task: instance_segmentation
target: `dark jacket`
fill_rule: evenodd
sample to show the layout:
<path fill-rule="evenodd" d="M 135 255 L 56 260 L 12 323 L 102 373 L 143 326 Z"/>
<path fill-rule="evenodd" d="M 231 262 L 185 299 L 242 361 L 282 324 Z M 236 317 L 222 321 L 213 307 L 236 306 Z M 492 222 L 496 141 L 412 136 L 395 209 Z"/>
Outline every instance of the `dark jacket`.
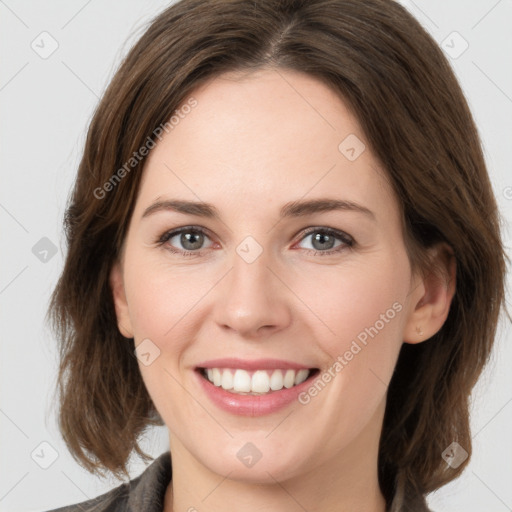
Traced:
<path fill-rule="evenodd" d="M 165 494 L 172 475 L 170 452 L 165 452 L 152 462 L 140 476 L 123 484 L 100 496 L 80 503 L 55 509 L 47 512 L 163 512 Z M 398 489 L 397 495 L 389 512 L 431 512 L 422 496 L 413 496 Z"/>
<path fill-rule="evenodd" d="M 115 488 L 104 494 L 92 499 L 76 504 L 55 509 L 47 512 L 163 512 L 165 493 L 172 476 L 170 452 L 165 452 L 156 459 L 136 478 Z"/>

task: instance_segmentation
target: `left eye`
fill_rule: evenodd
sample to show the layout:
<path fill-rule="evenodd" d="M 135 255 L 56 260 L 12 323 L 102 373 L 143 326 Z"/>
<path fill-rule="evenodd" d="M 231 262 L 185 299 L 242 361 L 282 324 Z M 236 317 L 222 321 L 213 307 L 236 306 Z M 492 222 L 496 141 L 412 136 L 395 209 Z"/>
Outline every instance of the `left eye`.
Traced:
<path fill-rule="evenodd" d="M 352 238 L 345 233 L 327 228 L 313 228 L 306 233 L 301 240 L 302 241 L 312 236 L 311 241 L 312 248 L 307 248 L 307 250 L 313 250 L 317 253 L 320 252 L 329 254 L 341 250 L 346 247 L 351 247 L 354 242 Z M 339 244 L 335 245 L 337 240 Z"/>

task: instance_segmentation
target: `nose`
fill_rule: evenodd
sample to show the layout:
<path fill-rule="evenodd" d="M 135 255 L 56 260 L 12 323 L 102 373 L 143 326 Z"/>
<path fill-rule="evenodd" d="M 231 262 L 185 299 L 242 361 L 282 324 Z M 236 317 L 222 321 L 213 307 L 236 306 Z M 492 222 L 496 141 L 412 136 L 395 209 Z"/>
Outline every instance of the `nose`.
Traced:
<path fill-rule="evenodd" d="M 215 302 L 214 317 L 217 324 L 225 331 L 233 331 L 241 337 L 257 339 L 277 332 L 289 326 L 291 322 L 291 302 L 293 295 L 285 283 L 285 276 L 281 276 L 265 255 L 265 251 L 252 263 L 247 262 L 237 254 L 234 255 L 232 268 L 219 284 Z"/>

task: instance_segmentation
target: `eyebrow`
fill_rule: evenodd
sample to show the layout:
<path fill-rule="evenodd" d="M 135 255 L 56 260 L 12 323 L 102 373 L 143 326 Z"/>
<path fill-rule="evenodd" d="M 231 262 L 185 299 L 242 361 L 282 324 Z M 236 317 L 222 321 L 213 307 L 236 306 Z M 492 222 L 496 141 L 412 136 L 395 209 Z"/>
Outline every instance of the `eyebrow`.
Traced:
<path fill-rule="evenodd" d="M 280 218 L 285 218 L 305 216 L 328 211 L 350 211 L 364 214 L 375 221 L 375 214 L 367 208 L 352 201 L 327 198 L 310 200 L 299 200 L 286 203 L 280 210 Z M 144 210 L 142 219 L 160 211 L 175 211 L 179 213 L 220 220 L 220 214 L 216 207 L 208 203 L 183 200 L 158 200 Z"/>

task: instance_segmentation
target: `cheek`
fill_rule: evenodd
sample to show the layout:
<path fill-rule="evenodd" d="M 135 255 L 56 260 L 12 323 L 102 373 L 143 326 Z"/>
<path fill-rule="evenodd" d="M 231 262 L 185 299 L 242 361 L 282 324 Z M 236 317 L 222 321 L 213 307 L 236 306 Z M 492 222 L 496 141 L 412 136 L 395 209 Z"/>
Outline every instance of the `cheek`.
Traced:
<path fill-rule="evenodd" d="M 193 323 L 195 309 L 211 287 L 200 273 L 177 267 L 172 268 L 164 262 L 151 260 L 148 256 L 134 251 L 131 256 L 131 261 L 126 260 L 126 289 L 136 346 L 148 338 L 159 349 L 158 356 L 147 366 L 139 360 L 139 368 L 146 387 L 156 407 L 168 425 L 190 424 L 189 417 L 198 416 L 193 404 L 183 392 L 183 377 L 180 366 L 183 356 L 196 334 Z"/>
<path fill-rule="evenodd" d="M 405 255 L 388 257 L 381 254 L 373 259 L 372 264 L 347 266 L 336 271 L 331 268 L 322 275 L 318 273 L 307 282 L 303 280 L 302 297 L 309 297 L 307 303 L 311 310 L 315 312 L 319 320 L 308 314 L 313 319 L 308 325 L 315 325 L 313 335 L 318 346 L 327 356 L 326 367 L 320 376 L 325 384 L 312 385 L 302 403 L 309 402 L 315 416 L 325 429 L 325 436 L 330 437 L 333 450 L 352 439 L 367 423 L 382 403 L 392 376 L 402 341 L 405 307 L 403 303 L 407 294 L 408 272 L 408 261 Z M 313 284 L 318 293 L 305 295 Z"/>
<path fill-rule="evenodd" d="M 380 254 L 364 265 L 349 265 L 336 269 L 332 268 L 303 280 L 301 285 L 296 288 L 301 290 L 300 296 L 307 297 L 307 305 L 318 317 L 316 333 L 316 341 L 331 358 L 343 357 L 351 366 L 360 368 L 364 366 L 383 372 L 382 378 L 390 376 L 402 341 L 402 334 L 404 323 L 405 300 L 408 288 L 409 266 L 406 253 L 387 256 Z M 357 368 L 350 371 L 362 375 Z M 311 294 L 313 288 L 317 293 Z"/>
<path fill-rule="evenodd" d="M 154 339 L 157 344 L 166 339 L 173 339 L 173 332 L 182 331 L 186 326 L 189 313 L 194 307 L 208 292 L 212 286 L 199 272 L 191 272 L 189 268 L 171 267 L 161 262 L 143 261 L 144 254 L 139 259 L 135 253 L 131 263 L 127 262 L 126 286 L 129 308 L 136 341 L 142 338 Z M 137 260 L 141 262 L 138 266 Z"/>

